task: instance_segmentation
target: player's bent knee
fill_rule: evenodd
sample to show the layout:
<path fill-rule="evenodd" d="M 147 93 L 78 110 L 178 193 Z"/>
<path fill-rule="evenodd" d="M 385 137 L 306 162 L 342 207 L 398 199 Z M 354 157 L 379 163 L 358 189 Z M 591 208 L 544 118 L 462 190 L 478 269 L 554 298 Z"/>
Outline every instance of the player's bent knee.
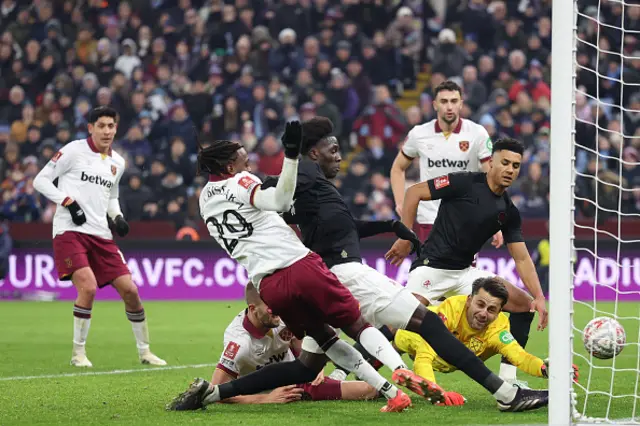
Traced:
<path fill-rule="evenodd" d="M 81 294 L 85 297 L 94 298 L 96 294 L 97 290 L 97 282 L 95 276 L 92 271 L 89 267 L 84 267 L 73 272 L 72 277 L 72 281 L 77 290 Z"/>
<path fill-rule="evenodd" d="M 361 333 L 367 328 L 372 327 L 361 315 L 354 323 L 349 326 L 342 329 L 345 333 L 348 336 L 355 340 L 358 340 Z"/>

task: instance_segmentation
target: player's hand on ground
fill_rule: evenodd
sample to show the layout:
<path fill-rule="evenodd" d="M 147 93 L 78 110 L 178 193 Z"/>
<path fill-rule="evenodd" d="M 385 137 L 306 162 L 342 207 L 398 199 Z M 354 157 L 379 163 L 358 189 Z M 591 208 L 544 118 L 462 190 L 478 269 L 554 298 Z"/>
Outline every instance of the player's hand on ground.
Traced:
<path fill-rule="evenodd" d="M 128 224 L 121 214 L 119 215 L 115 218 L 114 222 L 116 233 L 121 237 L 125 237 L 128 233 L 130 228 Z"/>
<path fill-rule="evenodd" d="M 460 406 L 465 404 L 466 400 L 462 395 L 456 392 L 450 391 L 444 391 L 444 402 L 437 403 L 436 405 L 441 406 Z"/>
<path fill-rule="evenodd" d="M 392 228 L 397 237 L 403 240 L 411 241 L 412 248 L 410 254 L 417 253 L 418 256 L 420 256 L 420 248 L 421 244 L 419 239 L 416 234 L 400 221 L 396 220 L 397 221 L 393 221 Z"/>
<path fill-rule="evenodd" d="M 497 249 L 504 245 L 504 238 L 502 232 L 503 231 L 498 231 L 497 233 L 493 235 L 491 245 Z"/>
<path fill-rule="evenodd" d="M 547 326 L 548 320 L 548 314 L 546 306 L 546 301 L 544 297 L 540 297 L 533 300 L 530 305 L 530 312 L 538 312 L 539 316 L 539 321 L 538 325 L 537 330 L 540 331 L 544 330 Z"/>
<path fill-rule="evenodd" d="M 324 383 L 325 380 L 324 369 L 322 369 L 317 376 L 311 383 L 312 386 L 317 386 L 323 383 Z"/>
<path fill-rule="evenodd" d="M 75 200 L 68 200 L 63 206 L 67 208 L 71 215 L 72 220 L 74 224 L 80 226 L 82 225 L 87 221 L 85 213 L 79 205 Z"/>
<path fill-rule="evenodd" d="M 289 385 L 274 389 L 271 393 L 268 394 L 267 403 L 278 403 L 280 404 L 293 402 L 301 400 L 303 392 L 302 388 L 297 387 L 297 385 Z"/>
<path fill-rule="evenodd" d="M 285 131 L 281 139 L 284 148 L 285 156 L 291 159 L 297 159 L 301 151 L 303 132 L 301 123 L 298 121 L 293 121 L 286 123 Z"/>
<path fill-rule="evenodd" d="M 385 259 L 394 265 L 399 266 L 403 261 L 410 253 L 412 248 L 412 245 L 410 241 L 400 239 L 395 242 L 391 248 L 385 255 Z"/>

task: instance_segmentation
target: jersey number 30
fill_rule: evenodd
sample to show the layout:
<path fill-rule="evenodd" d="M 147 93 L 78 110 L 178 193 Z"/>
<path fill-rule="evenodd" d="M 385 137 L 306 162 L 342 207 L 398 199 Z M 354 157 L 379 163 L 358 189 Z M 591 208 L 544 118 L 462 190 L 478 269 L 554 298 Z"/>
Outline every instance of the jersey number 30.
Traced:
<path fill-rule="evenodd" d="M 211 225 L 215 227 L 225 247 L 230 254 L 234 251 L 240 239 L 248 237 L 253 234 L 253 226 L 244 217 L 234 210 L 225 210 L 222 216 L 222 222 L 218 221 L 215 217 L 210 217 L 205 221 L 211 232 Z"/>

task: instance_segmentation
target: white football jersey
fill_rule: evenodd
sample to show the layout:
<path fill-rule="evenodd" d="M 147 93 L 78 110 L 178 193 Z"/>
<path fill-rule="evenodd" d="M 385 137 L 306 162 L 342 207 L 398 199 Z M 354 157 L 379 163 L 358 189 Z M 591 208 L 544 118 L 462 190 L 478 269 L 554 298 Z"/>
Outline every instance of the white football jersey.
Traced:
<path fill-rule="evenodd" d="M 409 133 L 402 149 L 403 154 L 410 159 L 419 157 L 420 169 L 420 178 L 423 182 L 449 173 L 461 171 L 481 171 L 481 163 L 491 158 L 492 143 L 487 131 L 484 127 L 469 120 L 461 118 L 457 127 L 448 135 L 444 134 L 436 119 L 414 127 Z M 437 215 L 440 200 L 420 202 L 416 221 L 421 224 L 433 224 Z"/>
<path fill-rule="evenodd" d="M 294 336 L 283 323 L 264 334 L 254 326 L 246 316 L 246 309 L 238 314 L 226 329 L 224 335 L 224 349 L 217 367 L 235 378 L 248 374 L 272 363 L 294 361 L 295 357 L 290 348 L 291 341 Z"/>
<path fill-rule="evenodd" d="M 118 186 L 125 169 L 125 159 L 113 150 L 107 155 L 99 152 L 92 140 L 88 138 L 70 142 L 59 150 L 40 172 L 37 178 L 44 178 L 51 182 L 58 178 L 57 190 L 38 187 L 36 189 L 49 199 L 58 205 L 53 220 L 53 237 L 68 231 L 85 233 L 107 239 L 112 239 L 112 234 L 107 221 L 107 210 L 110 199 L 117 199 L 119 194 Z M 70 211 L 61 205 L 67 197 L 75 200 L 85 213 L 87 221 L 81 226 L 75 225 L 72 221 Z"/>
<path fill-rule="evenodd" d="M 258 288 L 262 277 L 289 266 L 309 254 L 309 249 L 304 246 L 295 233 L 276 212 L 263 211 L 253 206 L 252 202 L 254 193 L 262 183 L 258 177 L 248 172 L 243 172 L 223 180 L 211 180 L 202 190 L 199 202 L 201 214 L 208 228 L 209 232 L 226 252 L 246 269 L 250 280 Z"/>

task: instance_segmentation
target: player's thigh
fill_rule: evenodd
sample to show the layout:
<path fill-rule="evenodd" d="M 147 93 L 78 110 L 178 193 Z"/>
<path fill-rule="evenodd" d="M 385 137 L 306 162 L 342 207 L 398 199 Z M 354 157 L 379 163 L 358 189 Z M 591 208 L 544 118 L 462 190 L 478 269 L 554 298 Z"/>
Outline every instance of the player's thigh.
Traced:
<path fill-rule="evenodd" d="M 353 295 L 359 304 L 362 315 L 366 321 L 378 328 L 384 325 L 390 325 L 396 328 L 404 328 L 420 302 L 400 285 L 385 275 L 370 267 L 360 263 L 353 262 L 332 267 L 331 271 L 337 276 L 339 280 Z M 401 297 L 402 292 L 407 297 Z"/>
<path fill-rule="evenodd" d="M 260 283 L 259 287 L 259 291 L 261 298 L 274 314 L 278 315 L 287 326 L 292 333 L 299 339 L 303 339 L 306 334 L 307 313 L 306 308 L 298 299 L 294 287 L 291 282 L 291 275 L 289 270 L 293 265 L 288 268 L 277 271 L 263 278 Z"/>
<path fill-rule="evenodd" d="M 410 271 L 408 279 L 406 289 L 413 293 L 418 295 L 425 299 L 431 304 L 436 304 L 440 298 L 448 296 L 448 293 L 458 285 L 459 278 L 462 271 L 437 269 L 426 266 L 420 266 Z"/>
<path fill-rule="evenodd" d="M 91 248 L 89 252 L 89 260 L 91 267 L 94 272 L 99 287 L 101 288 L 113 282 L 116 278 L 131 274 L 123 254 L 119 249 L 114 241 L 105 239 L 99 237 L 91 236 L 90 242 Z"/>
<path fill-rule="evenodd" d="M 291 280 L 296 289 L 296 294 L 301 306 L 305 307 L 306 316 L 309 326 L 323 326 L 327 324 L 335 328 L 347 329 L 361 319 L 361 314 L 358 303 L 351 293 L 327 267 L 318 254 L 312 253 L 295 264 L 296 266 L 291 273 Z"/>
<path fill-rule="evenodd" d="M 304 384 L 300 386 L 304 390 L 303 399 L 317 401 L 339 400 L 343 399 L 342 394 L 341 382 L 330 378 L 325 378 L 324 382 L 314 386 L 309 383 Z"/>
<path fill-rule="evenodd" d="M 58 274 L 60 280 L 71 280 L 76 271 L 89 267 L 90 265 L 87 247 L 84 240 L 84 234 L 68 231 L 62 234 L 56 235 L 53 239 L 53 245 L 54 261 Z M 77 281 L 81 282 L 87 278 L 88 274 L 81 272 Z"/>
<path fill-rule="evenodd" d="M 488 278 L 499 278 L 492 272 L 474 267 L 469 267 L 464 271 L 459 280 L 458 284 L 455 289 L 456 295 L 468 295 L 472 293 L 472 287 L 474 282 L 479 279 Z"/>

